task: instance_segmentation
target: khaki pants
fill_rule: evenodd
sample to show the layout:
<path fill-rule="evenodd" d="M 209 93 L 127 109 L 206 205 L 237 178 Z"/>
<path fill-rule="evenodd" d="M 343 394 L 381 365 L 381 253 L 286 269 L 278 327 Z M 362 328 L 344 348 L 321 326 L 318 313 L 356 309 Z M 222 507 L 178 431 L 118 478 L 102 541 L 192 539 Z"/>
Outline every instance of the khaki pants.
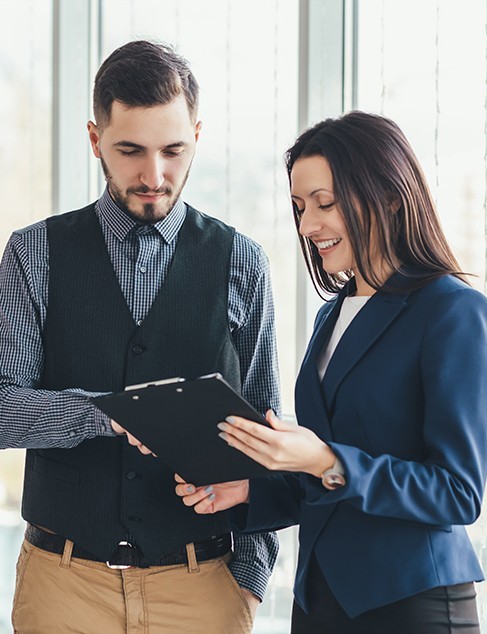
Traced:
<path fill-rule="evenodd" d="M 214 634 L 249 634 L 252 629 L 252 619 L 248 605 L 237 583 L 227 567 L 231 554 L 210 561 L 198 563 L 194 555 L 194 546 L 187 546 L 189 564 L 170 566 L 161 566 L 144 569 L 111 570 L 105 564 L 71 557 L 72 543 L 67 541 L 63 556 L 46 552 L 24 541 L 17 565 L 17 575 L 12 620 L 16 634 Z"/>

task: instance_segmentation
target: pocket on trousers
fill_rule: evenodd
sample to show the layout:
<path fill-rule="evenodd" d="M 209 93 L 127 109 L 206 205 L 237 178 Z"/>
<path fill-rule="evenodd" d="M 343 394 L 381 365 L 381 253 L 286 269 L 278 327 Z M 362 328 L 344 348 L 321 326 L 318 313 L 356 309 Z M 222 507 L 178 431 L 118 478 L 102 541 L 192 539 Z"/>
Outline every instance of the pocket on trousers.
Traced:
<path fill-rule="evenodd" d="M 230 584 L 231 584 L 239 598 L 241 602 L 247 616 L 251 625 L 253 622 L 253 617 L 247 600 L 240 586 L 231 572 L 225 560 L 221 558 L 220 563 Z"/>
<path fill-rule="evenodd" d="M 12 623 L 15 625 L 14 621 L 16 609 L 18 605 L 23 585 L 24 578 L 26 570 L 33 548 L 29 542 L 24 539 L 16 565 L 16 577 L 12 611 Z"/>

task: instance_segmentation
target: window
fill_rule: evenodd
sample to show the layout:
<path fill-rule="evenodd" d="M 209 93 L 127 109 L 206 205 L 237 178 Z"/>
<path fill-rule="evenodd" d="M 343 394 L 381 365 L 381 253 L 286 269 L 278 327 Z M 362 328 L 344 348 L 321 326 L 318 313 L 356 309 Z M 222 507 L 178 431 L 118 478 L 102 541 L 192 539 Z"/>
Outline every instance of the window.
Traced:
<path fill-rule="evenodd" d="M 229 2 L 224 0 L 171 2 L 104 0 L 102 7 L 102 59 L 123 42 L 137 38 L 147 38 L 175 44 L 179 52 L 188 59 L 201 89 L 200 116 L 203 126 L 192 170 L 183 194 L 184 199 L 198 209 L 222 219 L 262 244 L 270 259 L 275 303 L 284 412 L 292 415 L 296 356 L 294 340 L 297 248 L 283 158 L 284 151 L 297 137 L 298 46 L 299 4 L 296 0 Z M 254 632 L 287 632 L 292 601 L 292 585 L 296 556 L 295 529 L 280 534 L 281 555 L 263 606 L 259 611 Z"/>
<path fill-rule="evenodd" d="M 201 87 L 200 115 L 204 125 L 192 171 L 183 197 L 194 206 L 233 225 L 262 244 L 270 258 L 275 299 L 284 411 L 292 417 L 294 378 L 320 302 L 309 281 L 299 251 L 292 220 L 282 154 L 305 126 L 354 107 L 391 116 L 404 129 L 425 168 L 448 237 L 464 269 L 477 275 L 472 283 L 482 291 L 485 287 L 485 153 L 486 141 L 485 84 L 486 10 L 484 0 L 472 0 L 463 7 L 437 0 L 251 0 L 239 3 L 219 0 L 0 0 L 0 81 L 4 152 L 0 154 L 0 170 L 4 203 L 0 242 L 4 244 L 12 230 L 56 212 L 78 207 L 97 197 L 103 186 L 98 162 L 91 156 L 85 125 L 90 113 L 92 81 L 100 60 L 118 45 L 136 37 L 172 42 L 189 61 Z M 23 460 L 22 451 L 5 451 L 0 453 L 0 550 L 8 556 L 0 573 L 0 634 L 10 631 L 10 606 L 16 558 L 23 530 L 19 514 Z M 297 548 L 295 528 L 280 533 L 281 550 L 271 586 L 258 616 L 254 632 L 281 634 L 288 631 Z M 486 519 L 482 517 L 469 531 L 480 555 L 484 560 Z M 487 628 L 487 584 L 479 585 L 479 610 Z M 23 33 L 23 46 L 18 46 L 18 33 Z"/>
<path fill-rule="evenodd" d="M 51 0 L 0 0 L 0 80 L 2 135 L 2 151 L 0 155 L 0 166 L 2 197 L 2 222 L 0 228 L 0 242 L 2 250 L 12 231 L 47 216 L 52 212 L 51 197 L 51 116 L 52 112 L 51 89 L 52 78 L 51 69 L 52 41 Z M 19 450 L 6 450 L 0 454 L 0 550 L 4 557 L 4 565 L 0 577 L 0 632 L 10 632 L 11 592 L 16 561 L 23 533 L 23 524 L 19 515 L 24 453 Z"/>
<path fill-rule="evenodd" d="M 448 239 L 463 270 L 477 275 L 471 279 L 472 285 L 482 292 L 486 288 L 485 181 L 486 115 L 485 107 L 486 91 L 486 6 L 484 0 L 473 0 L 460 11 L 458 4 L 431 0 L 411 0 L 406 3 L 389 0 L 358 0 L 357 43 L 356 108 L 378 112 L 395 120 L 406 133 L 424 168 Z M 484 507 L 483 516 L 468 530 L 484 569 L 486 565 L 487 513 Z M 487 628 L 487 588 L 484 582 L 477 587 L 481 628 Z"/>

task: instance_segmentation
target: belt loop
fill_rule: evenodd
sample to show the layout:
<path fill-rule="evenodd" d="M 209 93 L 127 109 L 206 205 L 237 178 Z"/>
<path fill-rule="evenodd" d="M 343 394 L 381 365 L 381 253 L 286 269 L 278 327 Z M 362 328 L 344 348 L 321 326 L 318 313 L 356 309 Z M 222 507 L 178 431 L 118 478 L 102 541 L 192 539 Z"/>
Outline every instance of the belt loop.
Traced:
<path fill-rule="evenodd" d="M 60 568 L 70 568 L 71 559 L 74 543 L 66 538 L 63 553 L 60 564 Z"/>
<path fill-rule="evenodd" d="M 190 543 L 185 546 L 187 554 L 188 566 L 188 573 L 195 573 L 199 572 L 199 568 L 195 550 L 194 543 Z"/>

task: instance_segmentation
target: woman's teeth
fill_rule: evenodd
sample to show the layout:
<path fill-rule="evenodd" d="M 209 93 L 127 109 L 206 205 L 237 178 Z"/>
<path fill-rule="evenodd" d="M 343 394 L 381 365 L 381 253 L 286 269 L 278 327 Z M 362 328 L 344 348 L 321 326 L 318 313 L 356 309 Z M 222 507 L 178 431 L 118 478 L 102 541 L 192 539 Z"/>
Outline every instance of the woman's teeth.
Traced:
<path fill-rule="evenodd" d="M 341 238 L 334 238 L 336 239 L 332 239 L 319 242 L 316 243 L 319 250 L 320 249 L 327 249 L 337 244 L 341 241 Z"/>

